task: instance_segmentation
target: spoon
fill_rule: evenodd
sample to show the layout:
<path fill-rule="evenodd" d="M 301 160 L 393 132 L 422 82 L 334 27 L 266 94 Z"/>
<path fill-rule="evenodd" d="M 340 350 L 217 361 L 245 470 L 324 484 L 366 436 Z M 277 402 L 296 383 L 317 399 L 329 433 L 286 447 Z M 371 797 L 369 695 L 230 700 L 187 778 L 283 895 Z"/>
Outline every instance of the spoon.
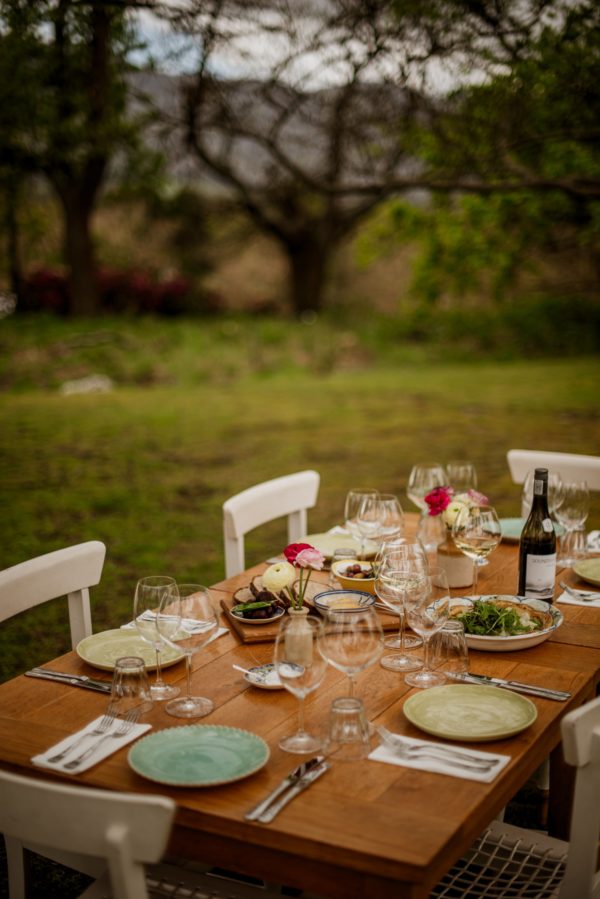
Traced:
<path fill-rule="evenodd" d="M 600 599 L 600 592 L 584 591 L 577 590 L 564 582 L 559 582 L 560 586 L 572 597 L 586 602 L 590 602 Z"/>

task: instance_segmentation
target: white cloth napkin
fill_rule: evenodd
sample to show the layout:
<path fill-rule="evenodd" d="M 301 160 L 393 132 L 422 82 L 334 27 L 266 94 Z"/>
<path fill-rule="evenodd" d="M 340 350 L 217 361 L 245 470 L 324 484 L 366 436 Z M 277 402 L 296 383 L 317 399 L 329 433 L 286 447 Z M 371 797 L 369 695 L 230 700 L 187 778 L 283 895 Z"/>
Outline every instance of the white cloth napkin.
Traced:
<path fill-rule="evenodd" d="M 557 599 L 556 601 L 561 603 L 594 608 L 600 607 L 600 590 L 598 599 L 588 600 L 578 599 L 564 591 Z M 593 592 L 590 588 L 589 592 Z"/>
<path fill-rule="evenodd" d="M 95 765 L 151 729 L 152 725 L 148 724 L 136 724 L 124 737 L 111 737 L 100 744 L 101 736 L 94 736 L 82 741 L 59 762 L 52 763 L 47 760 L 57 754 L 70 745 L 75 743 L 83 733 L 91 733 L 104 717 L 100 716 L 76 733 L 70 735 L 41 754 L 34 756 L 31 760 L 34 765 L 44 768 L 74 774 L 82 773 Z M 70 770 L 64 766 L 95 744 L 99 744 L 98 749 L 77 768 Z M 110 730 L 117 730 L 123 719 L 116 719 Z"/>
<path fill-rule="evenodd" d="M 587 538 L 587 546 L 588 550 L 593 551 L 600 551 L 600 530 L 593 530 L 588 533 Z"/>
<path fill-rule="evenodd" d="M 510 756 L 457 747 L 461 753 L 488 761 L 494 760 L 495 764 L 489 769 L 482 771 L 455 766 L 451 760 L 442 761 L 429 756 L 406 758 L 402 758 L 382 744 L 370 753 L 368 757 L 371 760 L 448 775 L 454 777 L 486 783 L 492 782 L 495 778 L 510 761 Z M 408 745 L 427 745 L 436 746 L 435 743 L 414 738 L 402 737 L 403 741 Z"/>
<path fill-rule="evenodd" d="M 181 622 L 183 629 L 188 633 L 194 634 L 201 633 L 211 627 L 211 622 L 204 622 L 193 619 L 183 618 Z M 148 609 L 140 617 L 141 620 L 148 621 L 156 621 L 156 614 Z M 126 624 L 121 626 L 124 629 L 135 629 L 135 621 L 131 621 Z"/>

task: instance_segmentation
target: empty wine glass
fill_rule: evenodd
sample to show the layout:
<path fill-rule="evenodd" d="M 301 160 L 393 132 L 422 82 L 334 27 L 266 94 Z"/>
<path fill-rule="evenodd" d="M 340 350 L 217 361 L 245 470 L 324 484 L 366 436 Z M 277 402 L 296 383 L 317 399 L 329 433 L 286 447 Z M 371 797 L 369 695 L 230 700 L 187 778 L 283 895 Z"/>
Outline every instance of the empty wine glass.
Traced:
<path fill-rule="evenodd" d="M 499 544 L 501 540 L 501 528 L 498 516 L 495 509 L 490 506 L 476 505 L 471 507 L 463 506 L 457 514 L 452 527 L 452 537 L 456 546 L 469 558 L 473 561 L 474 572 L 472 593 L 476 595 L 477 591 L 478 569 L 478 559 L 487 557 Z"/>
<path fill-rule="evenodd" d="M 556 514 L 556 506 L 559 499 L 562 482 L 560 475 L 556 472 L 549 472 L 548 477 L 548 508 L 550 515 L 553 520 L 558 520 Z M 531 509 L 533 498 L 533 486 L 535 478 L 535 472 L 532 468 L 527 474 L 524 480 L 523 485 L 521 499 L 521 517 L 526 520 Z"/>
<path fill-rule="evenodd" d="M 454 489 L 455 493 L 461 493 L 466 492 L 471 489 L 476 489 L 478 484 L 476 470 L 473 462 L 463 461 L 454 461 L 447 463 L 446 468 L 448 479 L 448 484 Z"/>
<path fill-rule="evenodd" d="M 423 641 L 418 637 L 407 637 L 405 631 L 405 612 L 404 597 L 406 592 L 410 590 L 416 580 L 428 572 L 428 561 L 421 543 L 407 543 L 382 557 L 376 569 L 375 591 L 382 602 L 398 615 L 400 621 L 398 634 L 384 639 L 384 647 L 400 651 L 382 657 L 380 664 L 390 670 L 404 672 L 419 669 L 422 665 L 421 660 L 406 654 L 406 650 L 420 646 Z"/>
<path fill-rule="evenodd" d="M 404 514 L 399 500 L 397 496 L 392 494 L 379 494 L 379 528 L 376 539 L 380 543 L 386 543 L 397 539 L 403 534 L 404 528 Z"/>
<path fill-rule="evenodd" d="M 438 517 L 428 515 L 428 508 L 424 498 L 430 491 L 437 487 L 445 486 L 449 483 L 444 467 L 438 463 L 418 464 L 413 467 L 409 476 L 407 488 L 407 497 L 420 509 L 421 515 L 418 528 L 418 535 L 428 552 L 435 551 L 439 542 L 443 539 L 443 535 Z"/>
<path fill-rule="evenodd" d="M 158 701 L 169 700 L 179 695 L 181 688 L 167 684 L 163 680 L 160 659 L 160 653 L 164 643 L 162 638 L 157 629 L 156 617 L 161 603 L 164 599 L 176 600 L 178 596 L 178 589 L 174 578 L 165 576 L 151 576 L 140 579 L 137 583 L 135 592 L 133 617 L 137 631 L 143 639 L 154 647 L 156 655 L 156 678 L 150 689 L 153 700 Z"/>
<path fill-rule="evenodd" d="M 432 568 L 429 575 L 425 576 L 406 596 L 407 618 L 410 626 L 424 638 L 424 664 L 420 671 L 405 675 L 405 683 L 418 688 L 427 688 L 445 683 L 445 675 L 432 669 L 430 662 L 430 645 L 431 637 L 444 626 L 448 618 L 450 609 L 450 594 L 445 570 L 437 568 Z"/>
<path fill-rule="evenodd" d="M 589 493 L 587 482 L 583 481 L 564 482 L 558 492 L 555 510 L 557 520 L 565 528 L 565 532 L 560 541 L 560 549 L 557 561 L 564 566 L 571 566 L 577 562 L 577 557 L 575 543 L 575 533 L 583 527 L 589 513 Z"/>
<path fill-rule="evenodd" d="M 349 694 L 352 698 L 355 693 L 355 678 L 358 673 L 377 662 L 383 652 L 383 632 L 379 616 L 373 607 L 353 611 L 329 611 L 324 624 L 324 634 L 320 643 L 320 649 L 323 656 L 331 665 L 348 676 L 350 685 Z"/>
<path fill-rule="evenodd" d="M 285 751 L 297 753 L 312 753 L 321 748 L 322 740 L 306 731 L 304 720 L 304 698 L 319 687 L 324 677 L 326 669 L 326 661 L 321 651 L 323 626 L 320 621 L 311 617 L 295 618 L 286 616 L 282 621 L 275 643 L 274 661 L 280 681 L 287 690 L 297 697 L 299 704 L 299 724 L 296 732 L 283 738 L 279 743 L 279 747 Z"/>
<path fill-rule="evenodd" d="M 365 499 L 374 500 L 378 498 L 378 491 L 372 488 L 358 488 L 348 491 L 345 502 L 344 516 L 345 520 L 345 526 L 354 538 L 360 541 L 360 556 L 363 557 L 364 538 L 360 532 L 358 522 L 360 509 Z"/>
<path fill-rule="evenodd" d="M 192 656 L 201 650 L 213 636 L 218 626 L 218 618 L 208 588 L 197 584 L 178 584 L 179 597 L 172 599 L 166 594 L 161 604 L 157 618 L 157 628 L 164 640 L 170 645 L 184 652 L 186 661 L 186 696 L 166 702 L 165 711 L 174 717 L 187 718 L 203 717 L 213 711 L 214 705 L 210 699 L 198 696 L 192 696 L 191 688 Z"/>

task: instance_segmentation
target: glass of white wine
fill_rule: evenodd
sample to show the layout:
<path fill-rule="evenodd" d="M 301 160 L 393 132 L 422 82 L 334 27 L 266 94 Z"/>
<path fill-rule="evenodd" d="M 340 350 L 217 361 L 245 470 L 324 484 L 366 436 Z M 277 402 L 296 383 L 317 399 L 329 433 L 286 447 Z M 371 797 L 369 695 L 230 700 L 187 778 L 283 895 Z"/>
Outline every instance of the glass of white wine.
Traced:
<path fill-rule="evenodd" d="M 455 518 L 452 529 L 452 537 L 456 546 L 469 558 L 473 561 L 474 570 L 473 587 L 473 595 L 477 594 L 478 571 L 479 567 L 478 560 L 484 559 L 497 548 L 501 540 L 501 528 L 498 516 L 495 510 L 492 506 L 476 505 L 471 507 L 463 506 Z"/>

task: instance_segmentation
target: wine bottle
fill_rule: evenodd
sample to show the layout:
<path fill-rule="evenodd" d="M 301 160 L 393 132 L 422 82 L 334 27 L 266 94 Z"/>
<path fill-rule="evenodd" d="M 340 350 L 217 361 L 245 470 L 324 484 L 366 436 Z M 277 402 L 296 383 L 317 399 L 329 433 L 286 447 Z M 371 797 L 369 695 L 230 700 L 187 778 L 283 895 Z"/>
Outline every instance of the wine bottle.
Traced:
<path fill-rule="evenodd" d="M 553 524 L 548 511 L 548 469 L 535 468 L 532 506 L 521 535 L 519 551 L 519 572 L 518 595 L 541 599 L 548 602 L 552 602 L 554 591 L 556 567 L 556 538 Z"/>

